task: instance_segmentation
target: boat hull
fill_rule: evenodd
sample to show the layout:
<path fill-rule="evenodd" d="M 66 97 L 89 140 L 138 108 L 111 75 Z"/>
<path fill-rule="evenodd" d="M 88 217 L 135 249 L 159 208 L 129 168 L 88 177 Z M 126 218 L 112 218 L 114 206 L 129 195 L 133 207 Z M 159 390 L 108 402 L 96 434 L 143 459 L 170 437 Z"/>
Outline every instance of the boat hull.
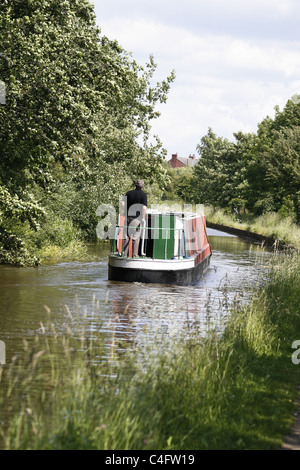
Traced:
<path fill-rule="evenodd" d="M 175 285 L 193 285 L 200 279 L 209 266 L 211 254 L 200 261 L 194 258 L 183 260 L 166 260 L 165 262 L 161 260 L 149 260 L 121 259 L 114 256 L 109 256 L 109 270 L 108 277 L 110 281 L 127 282 L 134 282 Z"/>

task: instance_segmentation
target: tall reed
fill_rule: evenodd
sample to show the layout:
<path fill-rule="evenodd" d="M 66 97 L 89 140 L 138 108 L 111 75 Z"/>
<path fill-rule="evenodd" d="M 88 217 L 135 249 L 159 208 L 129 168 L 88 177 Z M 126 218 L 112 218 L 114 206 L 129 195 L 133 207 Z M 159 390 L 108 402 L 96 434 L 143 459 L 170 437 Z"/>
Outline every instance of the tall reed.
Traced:
<path fill-rule="evenodd" d="M 41 328 L 41 335 L 30 344 L 24 343 L 24 352 L 13 360 L 2 372 L 0 396 L 1 423 L 1 447 L 5 449 L 120 449 L 125 450 L 162 449 L 166 450 L 203 449 L 270 449 L 280 447 L 284 436 L 290 429 L 297 387 L 300 379 L 299 371 L 291 359 L 293 341 L 300 338 L 300 318 L 298 304 L 300 293 L 300 259 L 297 253 L 278 257 L 268 284 L 257 293 L 247 306 L 240 305 L 232 312 L 222 335 L 211 329 L 204 338 L 194 329 L 178 338 L 164 348 L 159 347 L 156 355 L 147 350 L 134 349 L 123 356 L 118 350 L 114 331 L 109 343 L 96 333 L 89 341 L 84 330 L 77 330 L 71 311 L 65 336 L 58 334 L 49 317 L 49 323 Z"/>

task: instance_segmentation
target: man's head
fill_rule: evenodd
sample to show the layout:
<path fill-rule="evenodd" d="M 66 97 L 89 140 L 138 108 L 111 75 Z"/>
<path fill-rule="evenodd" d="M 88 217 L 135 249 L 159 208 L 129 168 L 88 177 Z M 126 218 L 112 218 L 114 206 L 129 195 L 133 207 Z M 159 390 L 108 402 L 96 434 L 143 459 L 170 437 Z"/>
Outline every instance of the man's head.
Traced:
<path fill-rule="evenodd" d="M 135 186 L 136 184 L 136 189 L 142 189 L 144 186 L 144 181 L 140 179 L 138 179 L 137 181 L 136 179 Z"/>

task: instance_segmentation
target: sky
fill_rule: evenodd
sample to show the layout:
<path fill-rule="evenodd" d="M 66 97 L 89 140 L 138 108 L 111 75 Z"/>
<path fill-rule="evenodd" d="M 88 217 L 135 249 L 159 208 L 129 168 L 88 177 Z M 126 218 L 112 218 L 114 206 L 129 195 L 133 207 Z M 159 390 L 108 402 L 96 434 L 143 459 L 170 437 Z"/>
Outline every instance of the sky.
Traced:
<path fill-rule="evenodd" d="M 161 116 L 152 123 L 152 135 L 158 135 L 167 153 L 168 160 L 174 152 L 181 158 L 197 153 L 197 145 L 210 128 L 219 136 L 234 142 L 234 132 L 256 132 L 258 124 L 267 116 L 274 117 L 276 105 L 281 109 L 292 96 L 300 93 L 300 0 L 109 0 L 94 0 L 97 21 L 102 33 L 110 39 L 116 39 L 125 50 L 132 53 L 133 57 L 140 65 L 144 65 L 152 53 L 157 66 L 154 81 L 163 81 L 174 69 L 176 76 L 169 93 L 167 103 L 159 106 Z"/>

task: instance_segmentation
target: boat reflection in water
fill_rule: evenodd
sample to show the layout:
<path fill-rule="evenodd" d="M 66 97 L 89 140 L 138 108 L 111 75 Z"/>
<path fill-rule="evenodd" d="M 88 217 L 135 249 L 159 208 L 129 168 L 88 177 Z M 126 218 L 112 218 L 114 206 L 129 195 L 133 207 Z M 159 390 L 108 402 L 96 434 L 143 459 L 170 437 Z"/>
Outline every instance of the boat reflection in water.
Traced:
<path fill-rule="evenodd" d="M 124 215 L 119 215 L 119 220 L 108 261 L 109 267 L 109 280 L 116 281 L 169 284 L 180 285 L 192 285 L 196 283 L 209 266 L 211 254 L 211 246 L 207 237 L 205 217 L 203 213 L 183 212 L 174 212 L 151 210 L 147 210 L 145 223 L 141 227 L 141 238 L 138 258 L 132 258 L 132 236 L 129 242 L 128 256 L 124 256 L 124 247 L 126 235 L 128 229 Z"/>

